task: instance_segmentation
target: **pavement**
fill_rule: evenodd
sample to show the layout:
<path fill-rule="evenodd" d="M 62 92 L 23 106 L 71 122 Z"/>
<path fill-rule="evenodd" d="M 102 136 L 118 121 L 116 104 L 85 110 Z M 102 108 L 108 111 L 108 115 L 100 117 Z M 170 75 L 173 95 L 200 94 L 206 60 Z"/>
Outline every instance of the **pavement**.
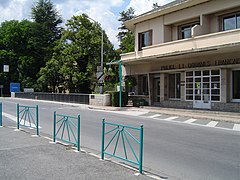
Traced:
<path fill-rule="evenodd" d="M 123 107 L 103 106 L 88 105 L 75 103 L 69 103 L 52 101 L 40 100 L 27 99 L 19 98 L 13 98 L 15 99 L 19 99 L 29 101 L 39 101 L 55 103 L 60 104 L 66 104 L 74 106 L 78 106 L 82 108 L 86 108 L 99 110 L 116 111 L 132 111 L 132 112 L 136 111 L 140 111 L 145 112 L 162 114 L 169 115 L 174 115 L 192 118 L 209 120 L 218 121 L 228 122 L 239 123 L 240 125 L 240 110 L 239 108 L 239 112 L 235 112 L 215 111 L 210 110 L 190 109 L 169 108 L 159 107 L 150 106 L 130 107 L 132 106 L 127 107 Z"/>
<path fill-rule="evenodd" d="M 236 123 L 240 123 L 240 111 L 239 109 L 239 113 L 235 112 L 214 111 L 208 110 L 188 109 L 166 108 L 161 107 L 143 106 L 138 108 L 136 107 L 125 107 L 119 108 L 121 107 L 101 106 L 89 106 L 90 109 L 96 109 L 112 111 L 139 111 L 151 113 L 165 114 L 166 115 L 181 116 L 191 118 L 201 119 L 217 121 L 230 122 Z"/>
<path fill-rule="evenodd" d="M 141 180 L 153 179 L 148 176 L 140 174 L 133 170 L 107 160 L 101 160 L 97 157 L 89 154 L 83 151 L 79 152 L 74 151 L 74 149 L 67 147 L 61 144 L 54 144 L 50 143 L 50 140 L 45 137 L 33 136 L 28 132 L 21 130 L 17 131 L 12 127 L 0 127 L 0 179 L 5 180 L 35 180 L 52 179 L 61 180 L 82 179 L 97 180 L 104 179 Z"/>

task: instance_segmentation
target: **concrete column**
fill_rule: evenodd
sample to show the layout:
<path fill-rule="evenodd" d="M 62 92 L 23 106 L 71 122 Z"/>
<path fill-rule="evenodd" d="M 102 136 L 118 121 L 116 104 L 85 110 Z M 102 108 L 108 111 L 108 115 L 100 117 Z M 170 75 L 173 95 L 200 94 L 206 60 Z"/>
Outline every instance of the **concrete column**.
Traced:
<path fill-rule="evenodd" d="M 181 101 L 185 101 L 185 85 L 186 87 L 185 80 L 185 72 L 181 72 L 181 78 L 180 82 L 181 80 L 180 84 L 181 88 L 180 86 L 181 90 L 181 94 L 180 97 Z"/>
<path fill-rule="evenodd" d="M 228 88 L 227 83 L 227 69 L 221 69 L 221 102 L 223 103 L 227 103 L 228 96 L 228 92 L 227 88 L 228 90 L 227 86 Z"/>
<path fill-rule="evenodd" d="M 160 102 L 165 100 L 165 74 L 161 73 L 160 76 Z"/>
<path fill-rule="evenodd" d="M 150 74 L 148 72 L 148 84 L 149 98 L 149 105 L 153 105 L 153 100 L 152 102 L 153 96 L 153 87 L 152 89 L 153 85 L 152 87 L 153 81 L 152 79 L 154 78 L 151 78 Z"/>

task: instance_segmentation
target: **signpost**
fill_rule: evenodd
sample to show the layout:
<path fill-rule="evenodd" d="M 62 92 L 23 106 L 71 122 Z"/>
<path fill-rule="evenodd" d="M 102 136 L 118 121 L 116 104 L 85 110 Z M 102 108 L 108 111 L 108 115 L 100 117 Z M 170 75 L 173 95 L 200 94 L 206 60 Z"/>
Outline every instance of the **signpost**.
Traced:
<path fill-rule="evenodd" d="M 9 72 L 9 65 L 4 65 L 3 68 L 3 72 Z"/>
<path fill-rule="evenodd" d="M 5 85 L 0 85 L 0 86 L 1 98 L 3 95 L 3 91 L 2 93 L 4 86 Z"/>
<path fill-rule="evenodd" d="M 20 92 L 20 83 L 10 83 L 10 92 Z"/>

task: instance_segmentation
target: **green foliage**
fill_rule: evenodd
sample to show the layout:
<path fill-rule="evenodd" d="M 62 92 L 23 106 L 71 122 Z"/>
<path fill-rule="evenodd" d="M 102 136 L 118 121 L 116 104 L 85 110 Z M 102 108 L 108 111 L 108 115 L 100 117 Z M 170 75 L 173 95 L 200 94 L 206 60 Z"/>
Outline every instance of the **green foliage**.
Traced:
<path fill-rule="evenodd" d="M 33 32 L 34 34 L 34 44 L 33 44 L 36 48 L 37 57 L 39 62 L 40 67 L 44 66 L 47 61 L 50 60 L 52 55 L 56 40 L 60 39 L 61 35 L 62 28 L 59 26 L 62 22 L 62 18 L 61 17 L 50 0 L 38 0 L 38 1 L 32 8 L 31 16 L 35 23 L 34 24 Z"/>
<path fill-rule="evenodd" d="M 66 29 L 63 31 L 62 36 L 57 45 L 55 49 L 55 53 L 53 57 L 58 62 L 60 69 L 59 67 L 58 73 L 60 74 L 59 78 L 56 82 L 61 82 L 65 89 L 67 89 L 71 92 L 76 92 L 89 93 L 94 90 L 97 81 L 95 74 L 100 61 L 101 43 L 101 36 L 102 30 L 100 24 L 91 22 L 85 14 L 78 16 L 73 16 L 66 24 Z M 108 39 L 106 34 L 104 31 L 104 62 L 108 62 L 110 60 L 114 58 L 115 54 L 113 46 Z"/>
<path fill-rule="evenodd" d="M 131 88 L 137 85 L 137 82 L 135 77 L 133 76 L 126 76 L 125 79 L 125 83 L 126 87 Z"/>
<path fill-rule="evenodd" d="M 113 92 L 111 93 L 112 97 L 112 105 L 116 107 L 119 107 L 120 103 L 119 105 L 119 96 L 120 92 Z M 122 92 L 122 107 L 127 105 L 128 103 L 128 92 Z"/>
<path fill-rule="evenodd" d="M 120 41 L 120 48 L 123 54 L 124 53 L 130 52 L 134 51 L 135 42 L 135 38 L 133 33 L 128 30 L 124 24 L 124 22 L 133 18 L 135 13 L 134 9 L 130 7 L 129 9 L 120 13 L 120 16 L 119 21 L 121 22 L 121 26 L 119 28 L 120 31 L 117 36 Z"/>

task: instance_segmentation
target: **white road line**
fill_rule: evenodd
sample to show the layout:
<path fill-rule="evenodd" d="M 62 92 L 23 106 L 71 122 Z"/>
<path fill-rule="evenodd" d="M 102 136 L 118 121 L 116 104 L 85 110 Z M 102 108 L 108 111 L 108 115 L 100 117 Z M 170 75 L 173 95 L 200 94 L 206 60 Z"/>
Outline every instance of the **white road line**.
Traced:
<path fill-rule="evenodd" d="M 14 121 L 17 122 L 17 117 L 7 113 L 3 112 L 2 111 L 2 115 L 8 118 L 9 119 Z M 26 120 L 24 125 L 24 122 L 20 122 L 21 125 L 30 126 L 30 123 L 27 121 Z M 37 127 L 33 124 L 31 124 L 32 127 Z M 41 127 L 39 126 L 39 128 L 43 128 Z"/>
<path fill-rule="evenodd" d="M 233 129 L 233 130 L 240 131 L 240 124 L 234 124 Z"/>
<path fill-rule="evenodd" d="M 211 121 L 205 126 L 214 127 L 219 123 L 216 121 Z"/>
<path fill-rule="evenodd" d="M 154 114 L 156 115 L 148 116 L 148 118 L 155 118 L 161 116 L 161 114 Z"/>
<path fill-rule="evenodd" d="M 194 119 L 193 118 L 189 119 L 183 122 L 186 123 L 192 123 L 196 121 L 198 119 Z"/>
<path fill-rule="evenodd" d="M 179 118 L 178 116 L 171 116 L 173 117 L 169 117 L 161 120 L 165 120 L 168 121 L 173 120 Z"/>

